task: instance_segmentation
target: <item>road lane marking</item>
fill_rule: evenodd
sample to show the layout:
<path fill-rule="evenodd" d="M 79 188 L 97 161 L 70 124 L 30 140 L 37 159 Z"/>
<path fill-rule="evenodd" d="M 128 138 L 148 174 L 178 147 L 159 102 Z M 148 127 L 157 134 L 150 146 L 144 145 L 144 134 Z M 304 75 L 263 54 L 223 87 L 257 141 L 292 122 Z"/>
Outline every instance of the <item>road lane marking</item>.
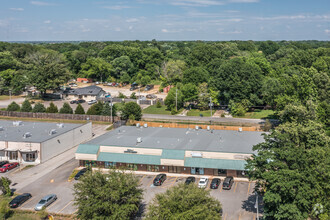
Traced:
<path fill-rule="evenodd" d="M 144 176 L 139 180 L 140 185 L 143 179 L 144 179 L 146 175 L 142 175 Z"/>
<path fill-rule="evenodd" d="M 50 183 L 53 183 L 54 181 L 54 179 L 52 179 L 51 178 Z"/>
<path fill-rule="evenodd" d="M 224 218 L 224 220 L 226 220 L 227 214 L 228 213 L 225 213 Z"/>
<path fill-rule="evenodd" d="M 253 219 L 254 220 L 256 219 L 256 214 L 254 214 Z"/>
<path fill-rule="evenodd" d="M 61 210 L 56 213 L 58 213 L 62 212 L 65 208 L 69 206 L 73 201 L 70 201 L 69 203 L 64 206 Z"/>
<path fill-rule="evenodd" d="M 249 194 L 249 193 L 251 182 L 249 181 L 248 189 L 247 194 L 248 196 Z"/>
<path fill-rule="evenodd" d="M 220 182 L 219 186 L 220 188 L 220 192 L 222 192 L 222 184 Z"/>
<path fill-rule="evenodd" d="M 240 211 L 238 220 L 242 219 L 241 218 L 242 213 Z"/>
<path fill-rule="evenodd" d="M 238 183 L 239 182 L 236 182 L 234 190 L 234 194 L 235 193 Z"/>
<path fill-rule="evenodd" d="M 153 185 L 154 176 L 151 176 L 150 180 L 151 179 L 150 181 L 149 179 L 147 186 L 151 186 L 151 183 Z"/>

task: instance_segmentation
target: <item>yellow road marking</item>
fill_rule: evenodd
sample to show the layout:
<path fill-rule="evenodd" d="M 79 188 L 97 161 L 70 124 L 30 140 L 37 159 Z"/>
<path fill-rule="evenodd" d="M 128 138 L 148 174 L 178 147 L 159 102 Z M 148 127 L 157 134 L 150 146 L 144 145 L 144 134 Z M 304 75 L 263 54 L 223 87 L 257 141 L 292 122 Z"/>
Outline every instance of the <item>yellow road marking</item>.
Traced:
<path fill-rule="evenodd" d="M 53 183 L 54 181 L 54 179 L 52 179 L 51 178 L 50 183 Z"/>
<path fill-rule="evenodd" d="M 174 185 L 178 177 L 175 177 L 175 178 L 171 185 L 172 187 Z"/>
<path fill-rule="evenodd" d="M 151 186 L 149 185 L 153 184 L 154 176 L 152 176 L 150 181 L 148 182 L 147 186 Z"/>
<path fill-rule="evenodd" d="M 248 196 L 249 194 L 249 193 L 251 182 L 249 181 L 248 189 L 247 194 Z"/>
<path fill-rule="evenodd" d="M 237 181 L 234 189 L 234 193 L 235 193 L 238 183 Z"/>
<path fill-rule="evenodd" d="M 139 182 L 140 184 L 146 175 L 143 175 L 143 176 L 140 180 Z"/>
<path fill-rule="evenodd" d="M 239 213 L 239 217 L 238 220 L 242 219 L 241 218 L 241 214 L 243 213 Z"/>
<path fill-rule="evenodd" d="M 51 204 L 46 208 L 48 208 L 52 207 L 56 202 L 60 200 L 61 199 L 58 199 L 56 200 Z"/>
<path fill-rule="evenodd" d="M 227 212 L 224 216 L 224 220 L 226 220 L 227 214 Z"/>
<path fill-rule="evenodd" d="M 254 214 L 253 219 L 254 220 L 256 219 L 256 214 Z"/>
<path fill-rule="evenodd" d="M 70 204 L 74 201 L 71 201 L 66 205 L 59 211 L 57 212 L 59 213 L 64 210 L 68 205 L 69 207 L 69 203 Z"/>

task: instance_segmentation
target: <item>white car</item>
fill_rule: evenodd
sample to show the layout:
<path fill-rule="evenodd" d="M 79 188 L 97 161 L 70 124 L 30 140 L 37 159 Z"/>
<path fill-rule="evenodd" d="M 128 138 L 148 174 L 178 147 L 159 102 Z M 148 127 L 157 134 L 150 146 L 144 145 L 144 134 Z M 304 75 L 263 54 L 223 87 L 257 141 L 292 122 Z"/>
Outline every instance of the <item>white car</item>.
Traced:
<path fill-rule="evenodd" d="M 208 183 L 208 178 L 206 177 L 202 177 L 204 178 L 201 178 L 198 184 L 198 187 L 201 188 L 206 188 L 206 187 Z"/>
<path fill-rule="evenodd" d="M 91 105 L 97 103 L 97 100 L 90 100 L 89 102 L 88 100 L 88 105 Z"/>

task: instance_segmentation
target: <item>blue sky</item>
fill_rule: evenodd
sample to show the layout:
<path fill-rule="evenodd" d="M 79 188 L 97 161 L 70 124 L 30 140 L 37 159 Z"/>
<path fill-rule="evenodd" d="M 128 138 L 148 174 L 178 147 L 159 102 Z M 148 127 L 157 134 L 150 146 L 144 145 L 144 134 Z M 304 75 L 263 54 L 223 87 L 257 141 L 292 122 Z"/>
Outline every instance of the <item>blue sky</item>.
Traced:
<path fill-rule="evenodd" d="M 0 41 L 51 41 L 72 40 L 76 41 L 83 40 L 113 40 L 117 41 L 128 40 L 261 40 L 330 40 L 330 0 L 116 0 L 93 1 L 89 0 L 37 0 L 33 1 L 21 0 L 0 0 Z"/>

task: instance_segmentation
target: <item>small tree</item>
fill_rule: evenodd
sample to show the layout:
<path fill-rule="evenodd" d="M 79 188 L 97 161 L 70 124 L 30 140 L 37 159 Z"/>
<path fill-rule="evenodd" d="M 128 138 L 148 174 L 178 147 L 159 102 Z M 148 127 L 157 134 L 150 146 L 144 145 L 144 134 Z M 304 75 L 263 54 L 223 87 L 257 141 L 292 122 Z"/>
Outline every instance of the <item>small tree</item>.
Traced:
<path fill-rule="evenodd" d="M 97 115 L 98 114 L 96 109 L 95 104 L 90 107 L 89 108 L 86 113 L 88 115 Z"/>
<path fill-rule="evenodd" d="M 0 219 L 5 219 L 9 218 L 12 212 L 8 205 L 8 201 L 4 200 L 1 200 L 0 203 Z"/>
<path fill-rule="evenodd" d="M 119 92 L 118 97 L 119 98 L 127 98 L 123 93 Z"/>
<path fill-rule="evenodd" d="M 85 111 L 81 104 L 79 103 L 76 108 L 75 110 L 75 114 L 85 114 Z"/>
<path fill-rule="evenodd" d="M 5 177 L 1 177 L 0 182 L 0 188 L 3 194 L 3 195 L 7 196 L 11 196 L 11 191 L 10 187 L 11 181 L 9 178 Z"/>
<path fill-rule="evenodd" d="M 210 195 L 210 191 L 203 189 L 199 188 L 194 184 L 186 185 L 182 183 L 178 185 L 170 188 L 164 193 L 157 194 L 149 206 L 149 210 L 146 216 L 146 220 L 157 219 L 221 219 L 221 215 L 222 209 L 220 202 L 214 198 Z"/>
<path fill-rule="evenodd" d="M 58 109 L 56 105 L 52 102 L 51 102 L 49 107 L 46 109 L 46 113 L 58 113 Z"/>
<path fill-rule="evenodd" d="M 101 114 L 102 115 L 106 116 L 110 116 L 111 114 L 111 105 L 112 105 L 112 111 L 112 116 L 116 116 L 117 114 L 117 109 L 116 105 L 113 105 L 112 104 L 108 103 L 104 103 L 103 108 Z"/>
<path fill-rule="evenodd" d="M 13 102 L 8 105 L 7 107 L 7 111 L 20 111 L 20 107 L 17 103 L 13 101 Z"/>
<path fill-rule="evenodd" d="M 32 110 L 32 112 L 36 113 L 39 112 L 43 112 L 41 113 L 46 112 L 46 108 L 45 107 L 42 103 L 38 102 L 38 104 L 37 102 Z"/>
<path fill-rule="evenodd" d="M 136 94 L 134 91 L 132 94 L 131 92 L 130 99 L 137 99 Z"/>
<path fill-rule="evenodd" d="M 86 114 L 89 115 L 101 115 L 103 108 L 103 103 L 99 101 L 97 101 L 99 102 L 91 106 L 88 110 Z"/>
<path fill-rule="evenodd" d="M 77 218 L 82 220 L 99 219 L 132 219 L 138 211 L 140 203 L 142 199 L 143 190 L 139 186 L 139 180 L 132 174 L 125 173 L 121 171 L 110 170 L 108 174 L 103 174 L 99 171 L 93 172 L 88 171 L 74 186 L 74 196 L 75 204 L 78 208 L 77 214 Z"/>
<path fill-rule="evenodd" d="M 157 100 L 156 104 L 156 108 L 161 108 L 162 106 L 161 102 L 158 100 Z"/>
<path fill-rule="evenodd" d="M 70 105 L 66 102 L 62 105 L 64 106 L 60 109 L 60 113 L 63 114 L 73 114 L 73 111 Z"/>
<path fill-rule="evenodd" d="M 139 121 L 142 117 L 142 110 L 140 106 L 135 102 L 129 102 L 125 104 L 122 110 L 121 116 L 123 119 L 127 119 L 131 116 L 129 115 L 133 115 L 135 119 Z"/>
<path fill-rule="evenodd" d="M 21 110 L 19 111 L 24 112 L 31 112 L 32 111 L 32 107 L 31 104 L 28 99 L 24 99 L 26 100 L 22 103 Z"/>

